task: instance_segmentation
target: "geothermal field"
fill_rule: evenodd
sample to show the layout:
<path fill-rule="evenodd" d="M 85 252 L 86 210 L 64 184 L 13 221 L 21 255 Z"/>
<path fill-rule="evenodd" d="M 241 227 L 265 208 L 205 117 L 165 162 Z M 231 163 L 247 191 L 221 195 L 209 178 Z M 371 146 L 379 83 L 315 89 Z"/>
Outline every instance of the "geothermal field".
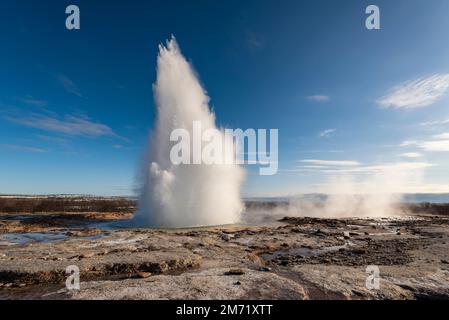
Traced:
<path fill-rule="evenodd" d="M 295 300 L 449 300 L 449 44 L 447 40 L 449 0 L 394 0 L 369 5 L 363 1 L 252 0 L 240 1 L 175 0 L 161 1 L 82 1 L 67 5 L 54 1 L 4 0 L 0 2 L 0 34 L 5 45 L 0 52 L 0 288 L 0 300 L 151 300 L 143 313 L 153 315 L 158 307 L 167 315 L 276 315 L 282 311 L 303 315 L 303 304 L 318 310 L 335 310 Z M 365 308 L 362 315 L 351 308 L 346 311 L 359 317 L 374 310 L 384 317 L 384 308 Z M 273 313 L 258 313 L 266 306 L 273 307 Z M 283 308 L 283 300 L 288 300 L 292 311 Z M 123 313 L 136 309 L 119 306 Z M 175 300 L 166 305 L 159 300 Z"/>
<path fill-rule="evenodd" d="M 323 218 L 292 216 L 297 205 L 291 206 L 287 201 L 248 200 L 242 217 L 254 222 L 243 222 L 231 225 L 191 228 L 152 229 L 131 227 L 136 200 L 116 198 L 70 197 L 11 197 L 0 197 L 0 299 L 448 299 L 449 292 L 449 205 L 413 204 L 397 206 L 397 216 L 374 218 Z M 66 267 L 75 265 L 80 269 L 80 290 L 68 290 L 66 286 Z M 377 268 L 376 279 L 369 276 Z M 287 212 L 291 217 L 281 217 Z"/>

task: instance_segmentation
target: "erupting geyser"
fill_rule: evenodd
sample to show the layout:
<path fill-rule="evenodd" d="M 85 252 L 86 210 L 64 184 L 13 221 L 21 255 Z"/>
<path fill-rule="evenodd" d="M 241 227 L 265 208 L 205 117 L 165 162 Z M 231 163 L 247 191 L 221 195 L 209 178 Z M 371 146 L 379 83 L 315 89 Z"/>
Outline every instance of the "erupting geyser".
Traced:
<path fill-rule="evenodd" d="M 230 224 L 238 222 L 243 206 L 240 197 L 240 187 L 244 173 L 242 168 L 235 164 L 173 164 L 170 158 L 170 151 L 174 143 L 170 141 L 170 135 L 173 130 L 181 128 L 186 130 L 192 135 L 193 121 L 200 121 L 202 130 L 216 128 L 215 121 L 215 116 L 208 107 L 209 99 L 205 91 L 201 86 L 192 68 L 183 56 L 174 37 L 164 46 L 160 44 L 157 62 L 157 78 L 153 88 L 157 109 L 157 115 L 156 124 L 150 138 L 149 152 L 145 160 L 142 190 L 139 201 L 139 208 L 134 218 L 135 225 L 142 227 L 185 227 Z M 229 152 L 234 152 L 232 148 Z"/>

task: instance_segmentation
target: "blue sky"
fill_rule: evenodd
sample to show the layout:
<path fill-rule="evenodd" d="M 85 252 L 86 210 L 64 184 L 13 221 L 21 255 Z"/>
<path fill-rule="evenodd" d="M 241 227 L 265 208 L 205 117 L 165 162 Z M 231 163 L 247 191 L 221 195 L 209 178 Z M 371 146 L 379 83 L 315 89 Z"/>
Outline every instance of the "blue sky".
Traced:
<path fill-rule="evenodd" d="M 90 193 L 102 195 L 132 194 L 136 176 L 155 114 L 151 85 L 154 81 L 157 47 L 174 33 L 184 54 L 193 64 L 210 97 L 219 125 L 231 128 L 279 128 L 279 173 L 274 176 L 258 176 L 256 168 L 249 167 L 242 193 L 247 196 L 270 196 L 325 191 L 329 180 L 336 175 L 365 176 L 384 170 L 420 171 L 420 179 L 407 186 L 407 192 L 449 192 L 449 41 L 447 37 L 449 30 L 449 0 L 346 1 L 232 1 L 0 1 L 0 35 L 2 42 L 0 55 L 0 193 Z M 381 12 L 381 30 L 365 29 L 365 7 L 370 4 L 378 5 Z M 65 7 L 77 3 L 81 12 L 81 30 L 65 29 Z"/>

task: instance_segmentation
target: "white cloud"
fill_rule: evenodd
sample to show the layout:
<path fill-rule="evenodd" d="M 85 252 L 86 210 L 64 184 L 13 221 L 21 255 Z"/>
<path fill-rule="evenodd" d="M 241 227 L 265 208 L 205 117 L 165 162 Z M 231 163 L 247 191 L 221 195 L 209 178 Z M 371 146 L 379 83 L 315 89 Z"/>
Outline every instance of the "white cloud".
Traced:
<path fill-rule="evenodd" d="M 292 171 L 303 172 L 315 172 L 320 173 L 343 174 L 371 174 L 389 172 L 407 171 L 420 170 L 433 166 L 433 164 L 426 162 L 399 162 L 395 163 L 391 163 L 376 165 L 344 165 L 338 164 L 333 167 L 330 163 L 329 166 L 320 167 L 302 166 Z M 353 161 L 349 161 L 350 164 Z M 344 161 L 344 163 L 348 161 Z"/>
<path fill-rule="evenodd" d="M 43 106 L 47 105 L 47 101 L 43 100 L 36 99 L 33 97 L 29 95 L 28 95 L 24 98 L 19 98 L 18 100 L 26 104 L 39 107 L 43 107 Z"/>
<path fill-rule="evenodd" d="M 39 134 L 37 134 L 36 137 L 44 141 L 52 143 L 62 144 L 66 144 L 67 142 L 67 140 L 63 138 L 59 137 L 45 135 Z"/>
<path fill-rule="evenodd" d="M 80 97 L 83 97 L 78 87 L 71 79 L 66 76 L 62 74 L 57 74 L 56 77 L 57 79 L 61 84 L 67 92 L 71 93 Z"/>
<path fill-rule="evenodd" d="M 408 109 L 428 106 L 434 103 L 444 95 L 449 90 L 449 74 L 435 74 L 430 76 L 411 81 L 407 81 L 392 88 L 388 94 L 382 97 L 377 101 L 380 106 L 385 108 Z"/>
<path fill-rule="evenodd" d="M 325 130 L 319 133 L 319 137 L 322 138 L 328 138 L 333 135 L 336 131 L 336 129 L 328 129 L 326 130 Z"/>
<path fill-rule="evenodd" d="M 39 113 L 31 113 L 24 116 L 9 116 L 4 117 L 11 122 L 21 125 L 42 130 L 61 133 L 74 136 L 99 137 L 106 136 L 119 138 L 124 140 L 128 139 L 119 136 L 108 126 L 104 124 L 92 121 L 92 120 L 85 116 L 81 116 L 67 115 L 63 118 Z"/>
<path fill-rule="evenodd" d="M 418 141 L 414 140 L 407 140 L 403 141 L 400 145 L 402 147 L 404 147 L 416 145 L 418 144 Z"/>
<path fill-rule="evenodd" d="M 304 160 L 300 162 L 317 164 L 314 166 L 301 166 L 291 171 L 302 172 L 314 172 L 332 174 L 370 174 L 390 172 L 404 171 L 411 170 L 409 171 L 425 169 L 434 165 L 426 162 L 403 162 L 391 163 L 376 165 L 363 165 L 355 161 L 336 161 L 314 160 Z"/>
<path fill-rule="evenodd" d="M 433 126 L 440 125 L 449 124 L 449 119 L 444 119 L 446 120 L 441 120 L 429 121 L 420 123 L 421 126 Z"/>
<path fill-rule="evenodd" d="M 445 132 L 447 133 L 437 134 L 439 135 L 434 135 L 433 138 L 439 140 L 449 140 L 449 132 Z"/>
<path fill-rule="evenodd" d="M 443 133 L 441 134 L 432 136 L 431 139 L 425 140 L 407 140 L 401 143 L 400 146 L 403 147 L 413 146 L 417 147 L 426 151 L 435 152 L 449 152 L 449 133 Z"/>
<path fill-rule="evenodd" d="M 393 171 L 415 170 L 427 168 L 433 166 L 432 164 L 425 162 L 399 162 L 397 163 L 386 164 L 380 165 L 364 166 L 348 169 L 341 170 L 337 172 L 352 173 L 372 173 Z"/>
<path fill-rule="evenodd" d="M 449 140 L 432 140 L 430 141 L 426 141 L 420 142 L 418 146 L 423 149 L 427 151 L 440 152 L 449 152 Z"/>
<path fill-rule="evenodd" d="M 48 152 L 48 150 L 40 148 L 25 146 L 10 144 L 0 144 L 0 148 L 4 148 L 14 150 L 23 152 L 40 153 L 44 153 Z"/>
<path fill-rule="evenodd" d="M 247 31 L 246 34 L 246 45 L 249 49 L 253 50 L 257 50 L 261 49 L 265 46 L 265 42 L 261 36 L 253 32 L 249 31 Z"/>
<path fill-rule="evenodd" d="M 422 154 L 415 152 L 411 152 L 407 153 L 403 153 L 398 156 L 409 158 L 417 158 L 422 157 Z"/>
<path fill-rule="evenodd" d="M 330 97 L 326 95 L 310 95 L 312 96 L 308 96 L 307 99 L 311 101 L 318 102 L 326 102 L 330 100 Z"/>
<path fill-rule="evenodd" d="M 329 166 L 319 165 L 305 165 L 301 166 L 301 168 L 310 169 L 324 169 L 329 168 Z"/>
<path fill-rule="evenodd" d="M 352 161 L 344 160 L 340 161 L 326 160 L 318 160 L 308 159 L 306 160 L 300 160 L 300 162 L 310 165 L 327 167 L 328 166 L 356 166 L 360 165 L 360 163 L 356 161 Z"/>

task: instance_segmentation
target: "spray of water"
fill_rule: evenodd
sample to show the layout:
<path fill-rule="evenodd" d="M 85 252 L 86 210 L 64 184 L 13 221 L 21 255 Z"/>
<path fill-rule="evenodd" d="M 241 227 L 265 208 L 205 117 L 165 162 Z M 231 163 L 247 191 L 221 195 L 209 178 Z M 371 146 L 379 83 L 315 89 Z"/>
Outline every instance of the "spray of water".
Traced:
<path fill-rule="evenodd" d="M 134 225 L 141 227 L 185 227 L 230 224 L 238 222 L 243 206 L 240 197 L 240 187 L 244 174 L 243 169 L 236 164 L 184 164 L 174 165 L 170 160 L 170 150 L 173 144 L 170 140 L 170 134 L 175 129 L 185 129 L 193 136 L 193 121 L 201 121 L 202 131 L 215 128 L 215 115 L 209 110 L 209 98 L 199 82 L 193 69 L 183 56 L 174 37 L 164 46 L 160 44 L 157 62 L 157 78 L 153 87 L 157 108 L 157 116 L 155 128 L 150 137 L 149 150 L 145 158 L 142 175 L 143 179 L 138 211 L 134 218 Z"/>

